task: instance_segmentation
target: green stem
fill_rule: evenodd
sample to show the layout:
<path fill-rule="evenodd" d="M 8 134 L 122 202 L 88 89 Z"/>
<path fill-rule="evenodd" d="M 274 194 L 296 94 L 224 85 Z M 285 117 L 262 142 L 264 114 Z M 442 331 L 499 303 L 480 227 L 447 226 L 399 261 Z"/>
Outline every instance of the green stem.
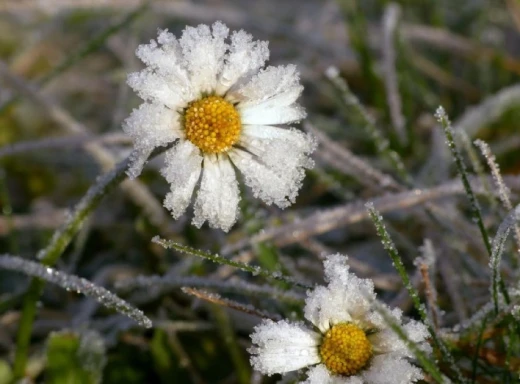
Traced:
<path fill-rule="evenodd" d="M 457 376 L 458 382 L 463 383 L 467 382 L 455 362 L 448 348 L 440 337 L 438 336 L 427 315 L 425 306 L 421 302 L 419 295 L 417 291 L 411 282 L 405 267 L 392 239 L 386 229 L 381 216 L 378 211 L 374 208 L 373 203 L 367 203 L 366 205 L 369 215 L 375 226 L 384 248 L 389 254 L 392 259 L 393 264 L 401 278 L 406 289 L 411 297 L 415 308 L 418 312 L 422 321 L 426 324 L 434 342 L 440 351 L 444 361 L 448 363 Z"/>
<path fill-rule="evenodd" d="M 469 181 L 467 171 L 460 152 L 457 147 L 454 139 L 453 130 L 451 123 L 443 107 L 439 107 L 436 112 L 435 116 L 443 128 L 447 141 L 448 146 L 454 159 L 466 193 L 469 200 L 473 218 L 477 223 L 479 229 L 490 258 L 493 256 L 492 246 L 486 228 L 485 228 L 479 203 Z M 509 294 L 504 283 L 501 279 L 498 283 L 506 304 L 510 303 Z M 496 304 L 496 313 L 498 313 L 498 297 L 493 297 Z"/>
<path fill-rule="evenodd" d="M 460 152 L 457 147 L 453 135 L 453 130 L 450 122 L 443 108 L 439 107 L 436 113 L 436 117 L 443 128 L 447 141 L 448 146 L 455 161 L 457 169 L 461 178 L 464 188 L 469 200 L 473 218 L 476 220 L 478 226 L 486 248 L 490 257 L 492 253 L 491 243 L 483 222 L 480 206 L 472 189 L 468 176 L 467 171 Z"/>
<path fill-rule="evenodd" d="M 80 229 L 84 221 L 88 216 L 98 205 L 104 196 L 117 186 L 125 177 L 125 171 L 128 167 L 129 159 L 126 159 L 120 163 L 111 171 L 104 175 L 99 182 L 91 187 L 77 205 L 63 226 L 55 232 L 48 246 L 37 255 L 42 264 L 49 266 L 54 265 L 71 241 L 73 237 Z M 35 278 L 31 281 L 23 303 L 22 310 L 17 337 L 17 344 L 15 356 L 13 372 L 15 381 L 24 377 L 28 356 L 28 350 L 38 301 L 43 291 L 45 284 L 43 280 Z"/>
<path fill-rule="evenodd" d="M 254 266 L 244 263 L 228 259 L 217 254 L 213 254 L 187 246 L 175 242 L 170 240 L 166 240 L 156 236 L 151 241 L 162 246 L 165 248 L 172 248 L 183 253 L 201 257 L 212 261 L 216 263 L 228 265 L 249 273 L 255 276 L 258 275 L 272 279 L 279 280 L 295 286 L 299 286 L 306 289 L 312 289 L 312 287 L 304 283 L 300 282 L 289 276 L 284 275 L 278 272 L 274 272 L 263 269 L 258 266 Z"/>
<path fill-rule="evenodd" d="M 249 365 L 244 358 L 242 351 L 237 342 L 233 328 L 229 318 L 224 309 L 215 304 L 211 306 L 212 312 L 217 323 L 217 326 L 235 367 L 235 373 L 237 377 L 237 382 L 241 384 L 246 384 L 250 383 L 250 372 Z"/>

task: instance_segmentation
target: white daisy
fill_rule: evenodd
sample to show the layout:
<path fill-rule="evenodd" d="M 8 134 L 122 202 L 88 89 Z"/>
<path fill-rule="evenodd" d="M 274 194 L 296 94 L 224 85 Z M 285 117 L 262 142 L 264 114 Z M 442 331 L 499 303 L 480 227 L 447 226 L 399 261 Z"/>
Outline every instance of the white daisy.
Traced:
<path fill-rule="evenodd" d="M 315 148 L 315 139 L 293 128 L 284 128 L 279 125 L 298 121 L 305 117 L 305 111 L 296 102 L 303 89 L 299 81 L 299 75 L 294 65 L 262 68 L 269 55 L 267 42 L 253 41 L 252 36 L 242 31 L 231 33 L 228 42 L 229 29 L 219 21 L 211 26 L 186 27 L 179 40 L 166 30 L 160 31 L 157 40 L 138 47 L 136 54 L 148 66 L 142 71 L 128 75 L 128 84 L 146 101 L 124 122 L 123 130 L 134 139 L 133 161 L 128 172 L 133 179 L 138 176 L 152 151 L 157 147 L 176 143 L 165 155 L 165 167 L 160 171 L 172 186 L 163 203 L 176 219 L 183 214 L 190 203 L 195 189 L 199 186 L 194 206 L 193 224 L 199 227 L 206 221 L 213 227 L 221 228 L 226 231 L 236 222 L 238 213 L 239 191 L 235 168 L 243 174 L 245 183 L 252 188 L 254 195 L 269 204 L 273 203 L 283 208 L 294 202 L 304 177 L 304 169 L 313 167 L 313 162 L 308 156 Z"/>
<path fill-rule="evenodd" d="M 268 375 L 293 371 L 308 367 L 306 384 L 403 384 L 415 382 L 423 377 L 421 370 L 407 360 L 413 356 L 406 344 L 386 323 L 380 313 L 374 309 L 373 304 L 376 297 L 372 280 L 361 279 L 350 273 L 344 256 L 338 254 L 327 257 L 324 263 L 327 286 L 318 286 L 313 291 L 309 291 L 304 312 L 306 318 L 313 326 L 307 326 L 303 323 L 292 323 L 284 320 L 276 322 L 267 320 L 258 325 L 251 337 L 253 344 L 249 351 L 252 355 L 251 362 L 256 370 Z M 427 327 L 422 323 L 411 320 L 402 325 L 402 313 L 398 308 L 388 312 L 396 323 L 401 325 L 411 341 L 428 353 L 430 348 L 425 340 L 428 336 Z"/>

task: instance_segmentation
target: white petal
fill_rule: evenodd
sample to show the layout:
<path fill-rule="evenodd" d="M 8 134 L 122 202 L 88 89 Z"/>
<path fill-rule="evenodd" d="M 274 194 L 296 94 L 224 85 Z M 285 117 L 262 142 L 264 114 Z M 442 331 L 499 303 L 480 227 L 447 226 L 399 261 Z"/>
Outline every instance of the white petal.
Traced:
<path fill-rule="evenodd" d="M 221 95 L 225 93 L 230 87 L 235 86 L 239 79 L 247 78 L 253 73 L 263 66 L 269 56 L 268 43 L 263 41 L 253 41 L 251 35 L 241 30 L 232 34 L 229 52 L 226 56 L 224 66 L 219 76 L 216 93 Z"/>
<path fill-rule="evenodd" d="M 399 357 L 413 357 L 412 351 L 408 348 L 407 343 L 400 338 L 390 327 L 389 327 L 369 336 L 369 339 L 373 346 L 376 353 L 384 353 Z M 411 320 L 408 323 L 402 326 L 403 331 L 407 334 L 408 338 L 418 347 L 428 354 L 431 350 L 431 346 L 425 342 L 429 334 L 427 328 L 423 323 Z M 397 324 L 401 325 L 401 311 L 399 310 L 398 312 L 394 311 L 390 312 L 393 319 Z"/>
<path fill-rule="evenodd" d="M 136 55 L 146 64 L 155 70 L 159 74 L 168 79 L 170 83 L 183 87 L 188 86 L 189 83 L 188 74 L 183 62 L 184 60 L 181 48 L 179 43 L 173 34 L 169 33 L 167 29 L 159 32 L 157 41 L 151 40 L 149 44 L 139 45 L 136 51 Z"/>
<path fill-rule="evenodd" d="M 240 113 L 242 124 L 256 124 L 260 125 L 273 124 L 282 124 L 294 122 L 302 120 L 306 115 L 304 109 L 300 106 L 296 104 L 289 106 L 281 106 L 273 101 L 269 101 L 256 105 L 244 107 L 239 106 L 238 110 Z"/>
<path fill-rule="evenodd" d="M 316 366 L 309 369 L 307 373 L 308 376 L 306 381 L 302 382 L 302 384 L 363 384 L 363 380 L 358 376 L 344 377 L 332 374 L 328 370 L 325 365 L 321 364 Z"/>
<path fill-rule="evenodd" d="M 251 336 L 252 341 L 255 346 L 251 347 L 248 351 L 252 354 L 251 363 L 255 370 L 268 375 L 293 371 L 303 368 L 307 366 L 319 363 L 320 359 L 317 347 L 319 343 L 320 336 L 302 325 L 290 323 L 284 320 L 276 322 L 269 320 L 265 320 L 259 325 L 255 327 L 254 332 Z"/>
<path fill-rule="evenodd" d="M 347 321 L 351 321 L 364 328 L 369 328 L 373 326 L 370 317 L 373 312 L 371 309 L 371 300 L 367 299 L 367 295 L 373 294 L 373 281 L 366 279 L 361 279 L 349 272 L 346 263 L 346 257 L 336 254 L 327 257 L 324 263 L 325 269 L 325 278 L 329 283 L 327 287 L 319 286 L 308 294 L 304 311 L 307 319 L 318 327 L 320 330 L 325 331 L 331 325 Z"/>
<path fill-rule="evenodd" d="M 128 74 L 127 84 L 134 89 L 142 99 L 162 104 L 174 110 L 177 110 L 184 107 L 191 96 L 191 92 L 188 88 L 177 85 L 167 78 L 155 72 L 149 68 L 146 68 L 139 72 Z"/>
<path fill-rule="evenodd" d="M 305 110 L 295 102 L 304 87 L 294 87 L 288 90 L 259 103 L 257 101 L 240 103 L 237 107 L 240 113 L 243 124 L 263 125 L 270 124 L 282 124 L 302 120 L 306 115 Z"/>
<path fill-rule="evenodd" d="M 299 82 L 299 76 L 294 65 L 289 66 L 269 67 L 252 78 L 248 83 L 237 90 L 228 93 L 227 98 L 232 101 L 239 102 L 237 107 L 240 111 L 242 120 L 244 124 L 281 124 L 300 120 L 305 117 L 305 111 L 295 102 L 301 93 L 303 89 Z"/>
<path fill-rule="evenodd" d="M 163 203 L 165 207 L 171 211 L 173 217 L 177 218 L 184 213 L 191 200 L 195 186 L 200 176 L 201 170 L 202 157 L 199 149 L 187 140 L 180 143 L 166 152 L 165 161 L 165 166 L 161 171 L 161 173 L 171 185 L 171 191 L 167 194 Z"/>
<path fill-rule="evenodd" d="M 207 25 L 200 25 L 196 28 L 188 27 L 183 32 L 180 42 L 185 60 L 185 64 L 189 72 L 192 87 L 200 93 L 214 91 L 217 83 L 217 77 L 222 68 L 225 53 L 228 47 L 224 40 L 228 35 L 229 30 L 222 22 L 215 22 L 212 27 L 212 31 Z"/>
<path fill-rule="evenodd" d="M 285 66 L 270 66 L 253 76 L 249 82 L 235 90 L 228 95 L 243 103 L 251 105 L 266 101 L 280 94 L 297 90 L 301 91 L 301 86 L 299 82 L 299 74 L 294 65 L 289 65 Z"/>
<path fill-rule="evenodd" d="M 305 168 L 312 168 L 313 162 L 307 155 L 314 150 L 315 146 L 313 138 L 295 130 L 286 130 L 274 127 L 244 126 L 240 143 L 247 151 L 236 149 L 229 152 L 231 158 L 236 166 L 245 175 L 245 183 L 252 188 L 254 196 L 262 199 L 268 204 L 276 204 L 283 209 L 294 202 L 302 183 Z"/>
<path fill-rule="evenodd" d="M 172 142 L 176 139 L 182 136 L 178 120 L 178 114 L 160 105 L 144 103 L 138 109 L 134 109 L 130 116 L 123 122 L 123 131 L 133 139 L 134 143 L 133 162 L 128 172 L 130 177 L 134 178 L 138 176 L 152 151 L 157 147 L 166 145 Z"/>
<path fill-rule="evenodd" d="M 153 151 L 153 148 L 143 148 L 135 147 L 130 156 L 130 162 L 129 167 L 126 172 L 126 173 L 130 179 L 134 179 L 138 177 L 141 173 L 144 166 L 147 163 L 148 159 Z"/>
<path fill-rule="evenodd" d="M 239 191 L 237 182 L 235 172 L 230 162 L 224 154 L 219 157 L 215 155 L 206 155 L 204 158 L 204 166 L 201 184 L 197 197 L 194 208 L 195 215 L 192 223 L 199 228 L 207 220 L 210 226 L 214 228 L 220 228 L 227 232 L 236 221 L 238 214 Z"/>
<path fill-rule="evenodd" d="M 406 360 L 385 355 L 373 356 L 369 368 L 362 372 L 365 382 L 372 384 L 404 384 L 413 383 L 423 378 L 423 375 L 420 369 L 412 365 Z"/>
<path fill-rule="evenodd" d="M 350 322 L 352 321 L 349 302 L 345 302 L 345 292 L 341 289 L 331 289 L 322 286 L 318 286 L 313 291 L 309 292 L 306 301 L 304 312 L 306 318 L 324 333 L 332 326 L 339 323 Z"/>

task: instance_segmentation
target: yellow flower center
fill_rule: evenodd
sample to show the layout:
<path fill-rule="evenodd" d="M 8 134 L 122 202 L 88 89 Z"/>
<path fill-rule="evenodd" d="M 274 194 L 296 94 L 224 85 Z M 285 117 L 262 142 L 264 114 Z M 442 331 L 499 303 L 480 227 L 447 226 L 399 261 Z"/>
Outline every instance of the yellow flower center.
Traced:
<path fill-rule="evenodd" d="M 241 124 L 240 115 L 232 104 L 219 96 L 208 96 L 192 102 L 188 106 L 184 115 L 184 126 L 187 139 L 200 148 L 203 153 L 220 153 L 229 149 L 238 141 L 241 131 Z"/>
<path fill-rule="evenodd" d="M 323 337 L 322 343 L 319 348 L 319 352 L 323 363 L 330 371 L 338 375 L 348 376 L 353 375 L 360 371 L 368 362 L 372 355 L 372 346 L 364 331 L 356 325 L 348 323 L 344 323 L 333 326 Z"/>

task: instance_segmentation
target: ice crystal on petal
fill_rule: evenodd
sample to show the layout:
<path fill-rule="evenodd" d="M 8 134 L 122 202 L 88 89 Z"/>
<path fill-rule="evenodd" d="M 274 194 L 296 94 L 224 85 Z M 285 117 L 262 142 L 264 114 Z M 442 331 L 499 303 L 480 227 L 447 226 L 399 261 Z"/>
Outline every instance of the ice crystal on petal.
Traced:
<path fill-rule="evenodd" d="M 245 126 L 241 141 L 241 145 L 248 151 L 237 150 L 229 153 L 236 167 L 245 175 L 245 183 L 253 190 L 254 196 L 263 200 L 268 204 L 275 204 L 282 208 L 289 206 L 295 200 L 302 183 L 305 168 L 312 168 L 313 162 L 306 155 L 315 149 L 314 139 L 300 132 L 267 126 Z"/>
<path fill-rule="evenodd" d="M 237 81 L 242 78 L 247 79 L 253 73 L 263 66 L 269 56 L 268 43 L 263 41 L 253 41 L 252 36 L 241 30 L 232 34 L 229 52 L 226 56 L 225 64 L 219 76 L 218 84 L 216 90 L 217 94 L 223 94 L 230 88 L 238 85 Z"/>
<path fill-rule="evenodd" d="M 146 103 L 132 113 L 124 124 L 124 131 L 134 139 L 133 161 L 128 172 L 131 177 L 137 177 L 154 148 L 180 141 L 165 156 L 166 165 L 161 172 L 172 186 L 163 203 L 176 219 L 184 213 L 200 180 L 200 186 L 195 203 L 193 224 L 200 226 L 207 220 L 210 226 L 228 230 L 237 220 L 239 195 L 235 167 L 244 173 L 246 184 L 253 188 L 253 194 L 269 204 L 273 203 L 283 208 L 294 202 L 302 183 L 306 168 L 312 168 L 314 164 L 309 155 L 315 150 L 316 140 L 296 130 L 270 126 L 298 121 L 305 117 L 305 111 L 296 101 L 303 89 L 295 65 L 262 68 L 270 55 L 267 42 L 253 40 L 252 36 L 243 31 L 229 33 L 229 29 L 219 21 L 210 26 L 186 27 L 179 39 L 166 30 L 159 32 L 157 39 L 137 47 L 136 54 L 146 66 L 143 70 L 128 75 L 128 83 Z M 215 118 L 213 110 L 202 108 L 210 97 L 221 99 L 232 110 L 227 113 L 236 116 L 235 135 L 230 143 L 222 141 L 230 135 L 223 135 L 229 124 Z M 193 132 L 188 127 L 198 127 Z"/>
<path fill-rule="evenodd" d="M 206 156 L 204 162 L 204 169 L 201 184 L 194 207 L 195 215 L 193 222 L 195 226 L 199 227 L 207 220 L 210 226 L 222 229 L 227 232 L 237 219 L 238 211 L 238 203 L 240 199 L 238 185 L 234 171 L 231 164 L 227 158 L 217 157 L 216 154 L 211 156 Z"/>
<path fill-rule="evenodd" d="M 130 116 L 123 124 L 123 131 L 135 140 L 133 157 L 131 165 L 127 173 L 132 178 L 138 177 L 144 165 L 154 148 L 166 145 L 183 135 L 179 128 L 178 117 L 171 111 L 161 105 L 144 103 L 138 109 L 134 109 Z"/>
<path fill-rule="evenodd" d="M 420 369 L 411 365 L 408 361 L 398 358 L 381 355 L 376 357 L 372 360 L 370 368 L 365 371 L 362 376 L 366 383 L 377 384 L 398 384 L 414 382 L 423 378 L 423 375 Z"/>
<path fill-rule="evenodd" d="M 217 82 L 217 77 L 222 68 L 223 60 L 227 47 L 225 39 L 228 35 L 229 30 L 222 22 L 217 22 L 212 25 L 212 30 L 206 25 L 200 25 L 196 28 L 192 27 L 187 27 L 184 31 L 180 39 L 180 43 L 185 60 L 184 63 L 190 74 L 190 80 L 193 87 L 201 92 L 211 92 L 215 89 Z"/>
<path fill-rule="evenodd" d="M 142 99 L 164 105 L 173 110 L 179 109 L 185 106 L 186 102 L 185 94 L 176 88 L 175 84 L 171 84 L 162 76 L 149 69 L 146 69 L 140 72 L 132 73 L 128 76 L 127 82 L 130 87 L 135 90 Z"/>
<path fill-rule="evenodd" d="M 289 323 L 283 320 L 275 323 L 271 319 L 266 321 L 255 327 L 255 331 L 251 336 L 253 343 L 259 346 L 250 348 L 249 352 L 256 355 L 251 358 L 251 362 L 255 369 L 268 374 L 283 373 L 300 369 L 309 365 L 319 363 L 319 358 L 317 348 L 319 338 L 317 334 L 307 329 L 302 325 Z"/>
<path fill-rule="evenodd" d="M 190 141 L 184 141 L 173 148 L 167 151 L 165 158 L 166 165 L 161 171 L 162 174 L 171 185 L 171 190 L 166 196 L 164 202 L 164 206 L 171 211 L 173 217 L 177 218 L 183 214 L 191 200 L 195 186 L 200 176 L 201 170 L 201 164 L 203 159 L 198 152 L 197 148 Z"/>

